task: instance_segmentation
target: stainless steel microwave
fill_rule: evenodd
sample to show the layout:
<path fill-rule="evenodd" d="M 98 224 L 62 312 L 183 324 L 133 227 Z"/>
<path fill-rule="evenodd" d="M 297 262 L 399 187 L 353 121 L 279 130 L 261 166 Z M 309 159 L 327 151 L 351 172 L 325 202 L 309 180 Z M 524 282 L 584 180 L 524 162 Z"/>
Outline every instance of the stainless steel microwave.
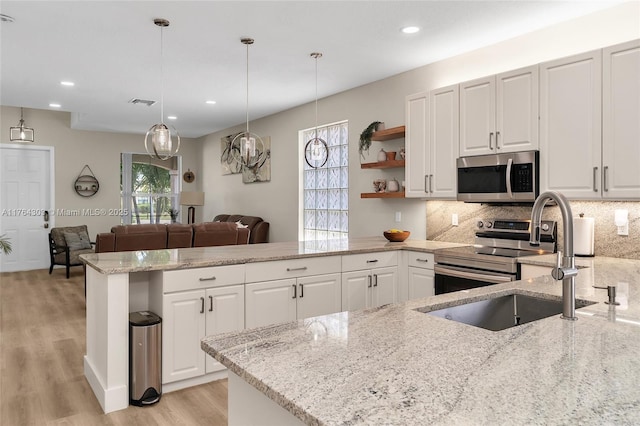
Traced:
<path fill-rule="evenodd" d="M 457 197 L 459 201 L 483 203 L 525 203 L 534 202 L 539 194 L 539 151 L 527 151 L 521 152 L 495 154 L 457 158 Z"/>

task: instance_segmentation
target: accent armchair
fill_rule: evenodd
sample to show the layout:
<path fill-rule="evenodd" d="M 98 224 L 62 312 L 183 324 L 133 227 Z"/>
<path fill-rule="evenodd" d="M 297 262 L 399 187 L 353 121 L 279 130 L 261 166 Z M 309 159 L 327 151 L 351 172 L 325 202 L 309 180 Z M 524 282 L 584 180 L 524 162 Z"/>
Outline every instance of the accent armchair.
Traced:
<path fill-rule="evenodd" d="M 49 234 L 49 245 L 51 264 L 48 274 L 51 274 L 55 265 L 62 265 L 66 267 L 66 277 L 69 278 L 69 271 L 71 266 L 84 266 L 79 257 L 81 254 L 94 253 L 94 242 L 89 241 L 87 225 L 81 225 L 79 226 L 52 228 Z"/>

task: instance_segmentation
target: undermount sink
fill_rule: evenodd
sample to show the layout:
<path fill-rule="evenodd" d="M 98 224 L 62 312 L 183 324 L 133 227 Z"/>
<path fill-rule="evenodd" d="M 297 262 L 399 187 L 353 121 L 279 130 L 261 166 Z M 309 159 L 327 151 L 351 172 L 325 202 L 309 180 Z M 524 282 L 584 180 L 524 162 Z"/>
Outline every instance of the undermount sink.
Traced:
<path fill-rule="evenodd" d="M 425 313 L 435 316 L 494 331 L 498 331 L 563 313 L 562 301 L 546 299 L 532 296 L 517 294 L 512 294 L 495 298 L 450 307 Z M 576 308 L 581 308 L 594 303 L 576 300 Z"/>

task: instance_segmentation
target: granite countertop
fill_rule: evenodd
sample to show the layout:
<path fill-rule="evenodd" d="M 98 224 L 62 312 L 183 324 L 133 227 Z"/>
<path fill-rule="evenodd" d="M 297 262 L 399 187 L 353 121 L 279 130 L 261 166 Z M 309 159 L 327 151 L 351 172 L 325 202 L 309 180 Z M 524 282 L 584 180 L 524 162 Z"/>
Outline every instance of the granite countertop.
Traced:
<path fill-rule="evenodd" d="M 578 260 L 582 267 L 576 279 L 577 298 L 598 303 L 578 310 L 579 321 L 567 321 L 555 316 L 501 331 L 495 332 L 424 314 L 415 309 L 434 310 L 450 305 L 513 293 L 534 294 L 548 298 L 560 298 L 562 285 L 548 276 L 426 298 L 369 310 L 346 312 L 206 338 L 202 342 L 203 349 L 253 386 L 307 424 L 341 425 L 370 424 L 400 425 L 425 424 L 640 424 L 640 261 L 596 257 Z M 607 291 L 593 288 L 597 286 L 617 285 L 620 307 L 606 306 Z M 521 262 L 549 266 L 553 264 L 553 256 L 542 257 Z"/>
<path fill-rule="evenodd" d="M 383 237 L 373 237 L 351 238 L 347 240 L 330 240 L 326 242 L 288 242 L 194 248 L 152 250 L 142 251 L 99 253 L 81 255 L 80 258 L 85 264 L 104 274 L 110 274 L 160 270 L 171 270 L 277 260 L 338 255 L 408 249 L 413 251 L 432 252 L 437 249 L 462 246 L 462 244 L 423 240 L 407 240 L 403 242 L 389 242 Z"/>

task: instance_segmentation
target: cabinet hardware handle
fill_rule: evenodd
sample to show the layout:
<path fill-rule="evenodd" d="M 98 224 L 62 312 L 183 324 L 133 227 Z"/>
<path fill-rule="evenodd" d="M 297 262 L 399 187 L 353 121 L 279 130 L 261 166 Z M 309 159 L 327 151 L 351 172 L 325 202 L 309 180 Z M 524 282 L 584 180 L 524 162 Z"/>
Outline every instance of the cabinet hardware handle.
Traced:
<path fill-rule="evenodd" d="M 375 260 L 367 260 L 366 263 L 377 263 L 378 261 L 378 259 L 373 259 Z"/>
<path fill-rule="evenodd" d="M 210 302 L 210 307 L 209 312 L 212 312 L 213 310 L 213 298 L 210 294 L 209 298 Z"/>
<path fill-rule="evenodd" d="M 200 297 L 201 301 L 201 308 L 200 313 L 204 313 L 205 309 L 205 299 L 204 297 Z"/>
<path fill-rule="evenodd" d="M 293 289 L 293 297 L 292 297 L 293 299 L 297 298 L 297 286 L 294 284 L 292 285 Z"/>
<path fill-rule="evenodd" d="M 492 132 L 490 132 L 489 137 L 489 149 L 492 150 L 493 150 L 493 137 L 494 133 Z"/>
<path fill-rule="evenodd" d="M 298 271 L 302 271 L 307 270 L 307 268 L 305 265 L 304 267 L 292 268 L 287 268 L 286 270 L 287 272 Z"/>
<path fill-rule="evenodd" d="M 371 288 L 372 286 L 372 276 L 370 275 L 368 275 L 368 288 Z"/>
<path fill-rule="evenodd" d="M 300 288 L 300 298 L 303 298 L 303 284 L 299 284 Z"/>
<path fill-rule="evenodd" d="M 607 180 L 608 172 L 608 166 L 604 166 L 603 171 L 603 190 L 606 192 L 608 192 L 608 184 Z"/>
<path fill-rule="evenodd" d="M 431 175 L 433 174 L 429 175 L 429 193 L 432 193 L 432 187 L 433 175 Z"/>
<path fill-rule="evenodd" d="M 597 182 L 596 178 L 598 167 L 593 167 L 593 190 L 594 192 L 598 192 L 597 186 Z"/>
<path fill-rule="evenodd" d="M 498 131 L 496 131 L 496 148 L 499 149 L 500 149 L 499 140 L 500 132 Z"/>
<path fill-rule="evenodd" d="M 421 262 L 428 263 L 428 259 L 423 259 L 417 258 L 416 261 Z"/>
<path fill-rule="evenodd" d="M 428 193 L 428 181 L 429 175 L 425 175 L 424 178 L 424 192 L 427 193 Z"/>
<path fill-rule="evenodd" d="M 373 275 L 374 279 L 374 283 L 373 286 L 376 287 L 378 286 L 378 278 L 377 274 L 375 274 Z"/>
<path fill-rule="evenodd" d="M 216 280 L 216 277 L 214 276 L 206 278 L 199 278 L 199 281 L 203 282 L 204 281 L 211 281 Z"/>

